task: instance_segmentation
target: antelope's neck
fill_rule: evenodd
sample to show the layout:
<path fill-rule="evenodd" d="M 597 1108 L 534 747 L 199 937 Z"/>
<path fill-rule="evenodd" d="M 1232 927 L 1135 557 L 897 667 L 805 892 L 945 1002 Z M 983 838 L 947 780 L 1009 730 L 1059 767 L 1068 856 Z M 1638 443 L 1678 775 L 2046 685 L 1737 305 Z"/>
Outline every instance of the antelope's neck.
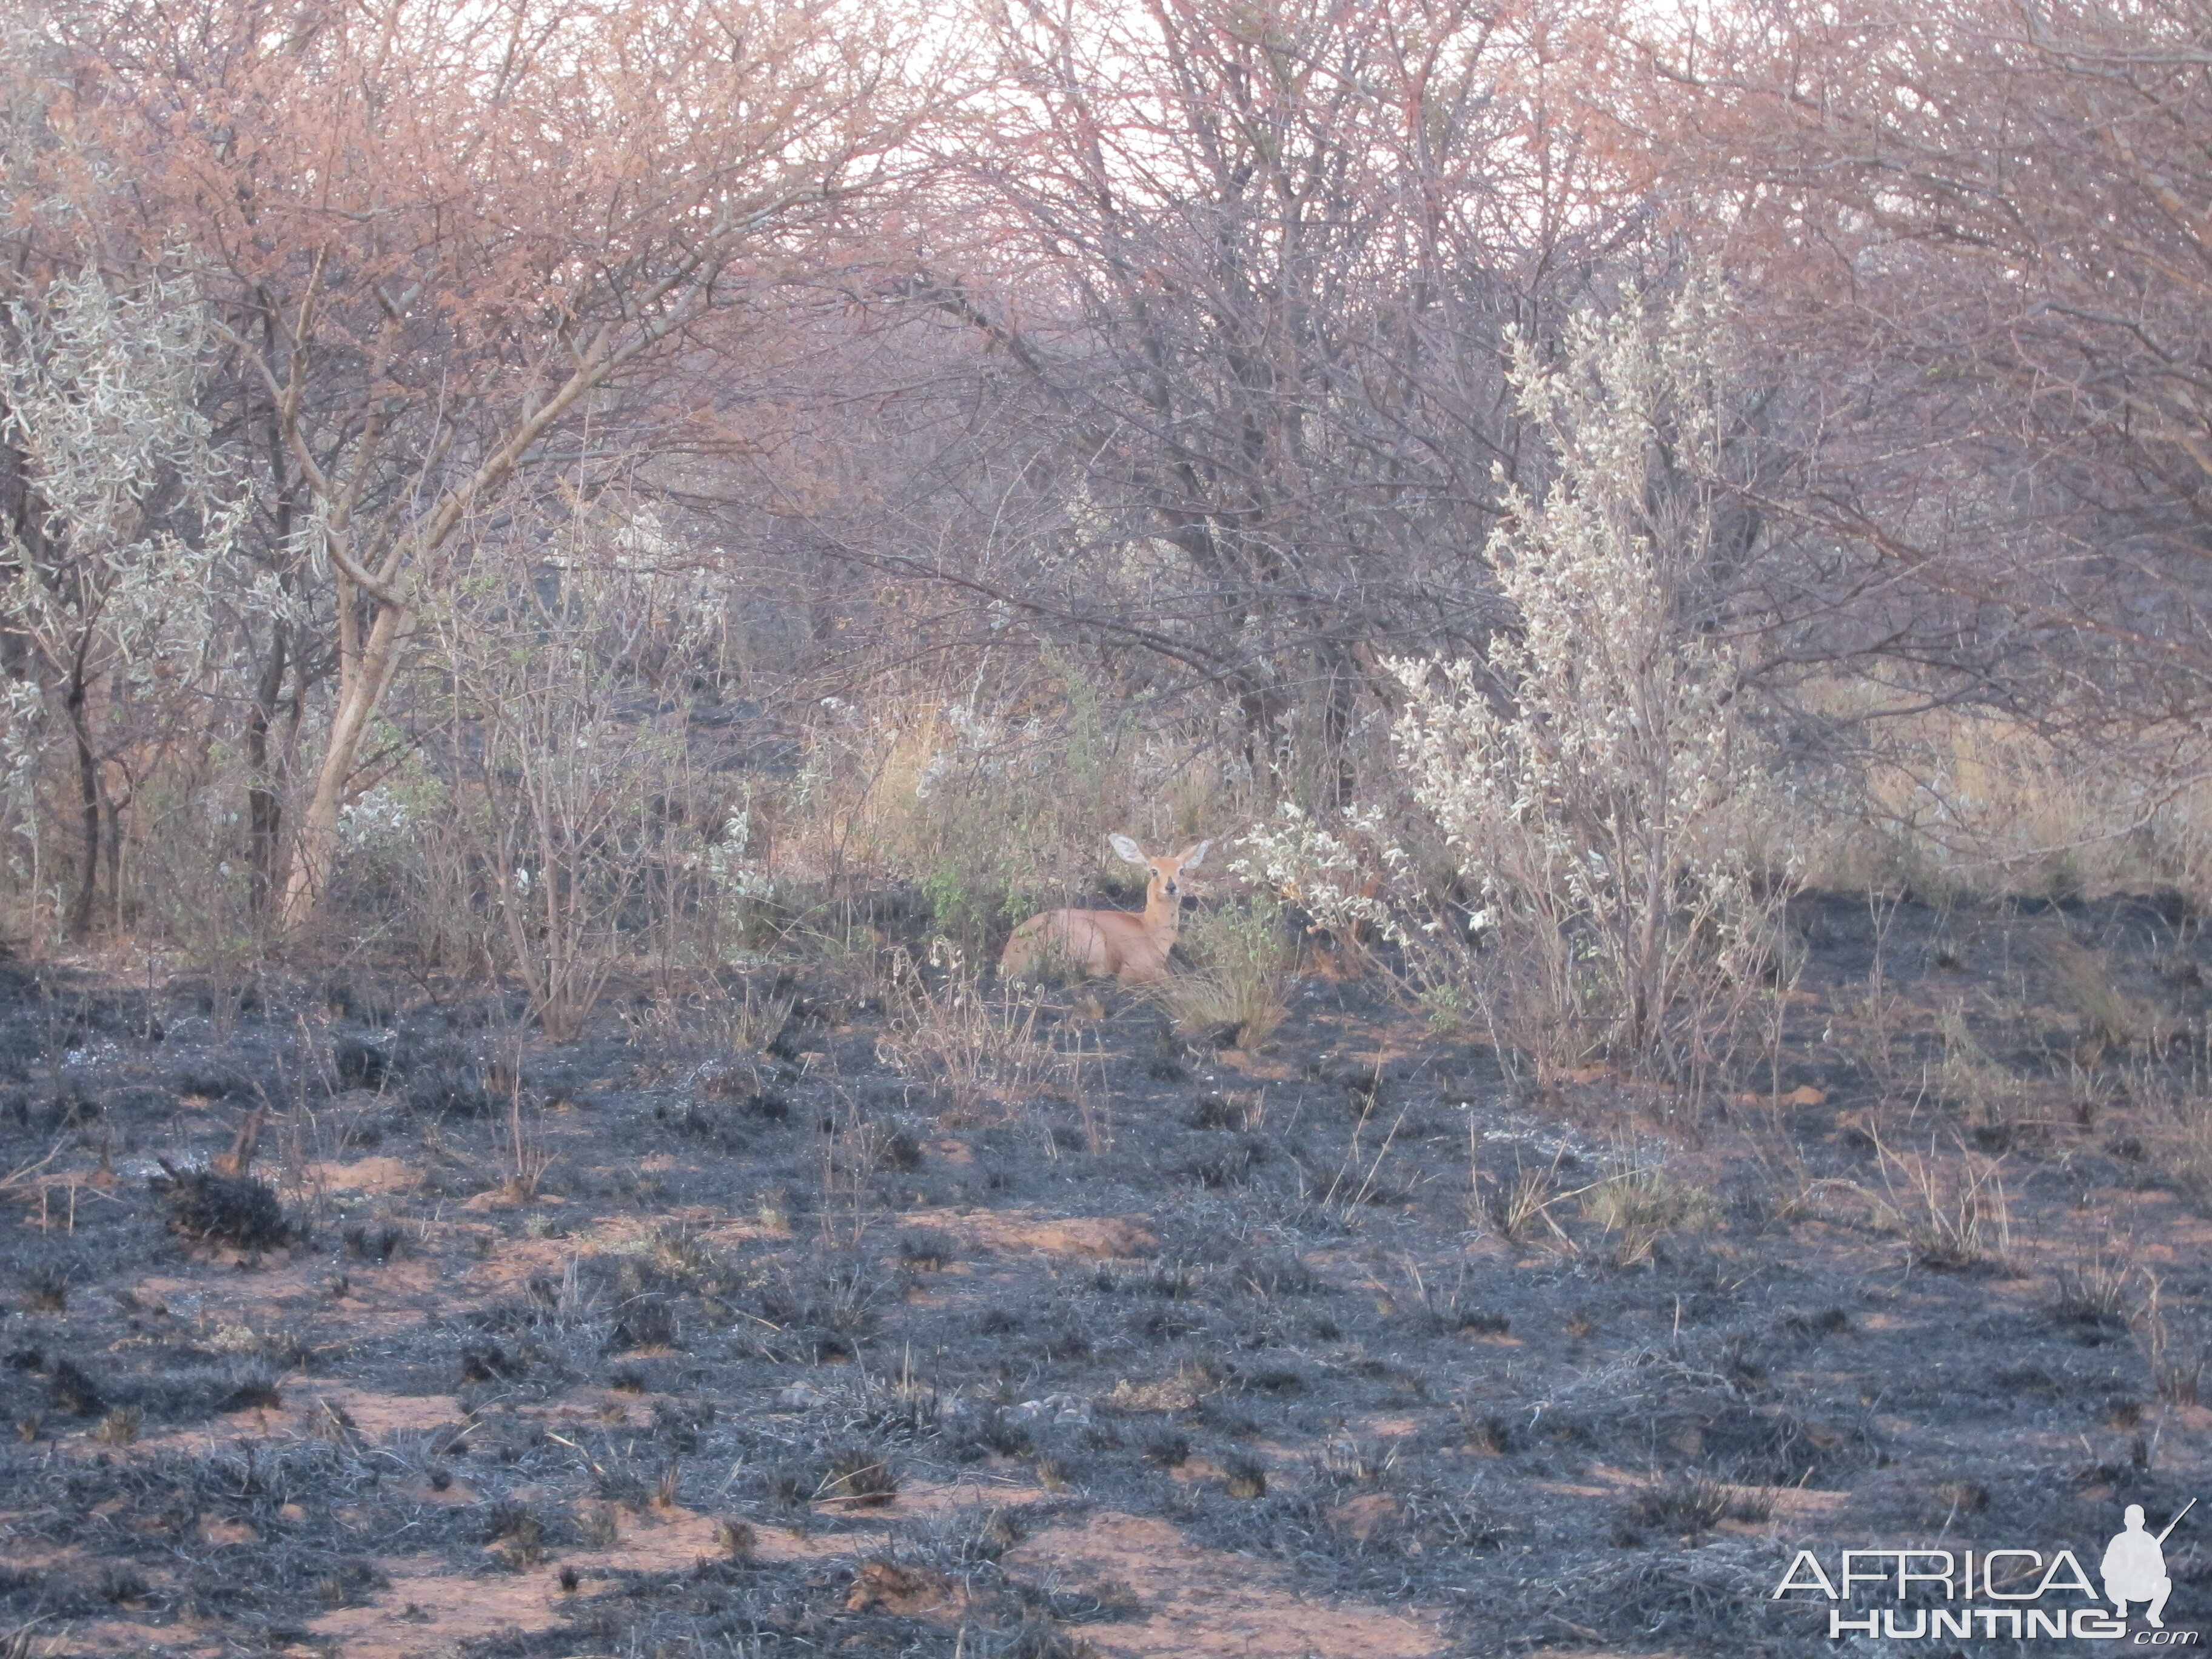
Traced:
<path fill-rule="evenodd" d="M 1155 937 L 1172 944 L 1177 936 L 1179 929 L 1180 900 L 1169 898 L 1160 888 L 1155 886 L 1148 891 L 1145 918 L 1148 930 Z"/>

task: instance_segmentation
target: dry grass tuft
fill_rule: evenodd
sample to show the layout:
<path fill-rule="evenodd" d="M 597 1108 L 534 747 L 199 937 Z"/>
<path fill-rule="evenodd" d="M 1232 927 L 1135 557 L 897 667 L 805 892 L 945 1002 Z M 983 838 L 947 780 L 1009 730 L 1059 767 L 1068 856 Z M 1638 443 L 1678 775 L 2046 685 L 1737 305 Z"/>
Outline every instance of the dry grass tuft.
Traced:
<path fill-rule="evenodd" d="M 1152 991 L 1155 999 L 1182 1030 L 1194 1035 L 1225 1034 L 1237 1048 L 1249 1052 L 1261 1047 L 1289 1016 L 1284 991 L 1295 957 L 1295 942 L 1285 934 L 1280 909 L 1269 901 L 1256 900 L 1204 913 L 1182 936 L 1182 946 L 1197 965 L 1192 971 L 1170 975 Z"/>
<path fill-rule="evenodd" d="M 1758 1498 L 1746 1496 L 1705 1471 L 1692 1469 L 1649 1481 L 1638 1491 L 1629 1507 L 1632 1522 L 1674 1535 L 1698 1536 L 1727 1519 L 1752 1522 L 1765 1520 L 1771 1507 Z"/>
<path fill-rule="evenodd" d="M 1672 1176 L 1658 1163 L 1640 1159 L 1626 1159 L 1582 1196 L 1584 1215 L 1607 1232 L 1656 1232 L 1709 1228 L 1717 1221 L 1721 1211 L 1717 1200 L 1705 1189 Z"/>
<path fill-rule="evenodd" d="M 1540 1223 L 1553 1239 L 1564 1244 L 1571 1241 L 1550 1212 L 1553 1206 L 1569 1194 L 1559 1188 L 1555 1167 L 1529 1168 L 1517 1164 L 1511 1178 L 1487 1195 L 1486 1209 L 1488 1218 L 1500 1237 L 1516 1242 L 1529 1238 Z"/>
<path fill-rule="evenodd" d="M 1997 1161 L 1960 1148 L 1957 1160 L 1940 1159 L 1932 1145 L 1927 1155 L 1893 1152 L 1876 1142 L 1887 1200 L 1877 1200 L 1880 1218 L 1890 1229 L 1904 1235 L 1916 1264 L 1942 1271 L 1962 1272 L 2008 1268 L 2012 1248 L 2009 1208 Z"/>
<path fill-rule="evenodd" d="M 109 1408 L 92 1431 L 91 1437 L 102 1445 L 119 1448 L 134 1443 L 139 1433 L 144 1419 L 143 1409 L 134 1405 Z"/>
<path fill-rule="evenodd" d="M 1254 1458 L 1242 1454 L 1231 1456 L 1224 1463 L 1224 1488 L 1230 1497 L 1240 1499 L 1256 1499 L 1266 1496 L 1268 1488 L 1265 1466 Z"/>
<path fill-rule="evenodd" d="M 1959 1103 L 1975 1127 L 1975 1139 L 1992 1151 L 2003 1151 L 2021 1128 L 2027 1094 L 2022 1081 L 1992 1057 L 1972 1032 L 1962 1005 L 1955 1003 L 1938 1014 L 1937 1029 L 1944 1053 L 1935 1079 L 1944 1093 Z"/>
<path fill-rule="evenodd" d="M 82 1418 L 100 1416 L 107 1407 L 93 1380 L 70 1360 L 61 1359 L 55 1362 L 49 1378 L 49 1401 L 55 1411 Z"/>
<path fill-rule="evenodd" d="M 2127 1261 L 2108 1258 L 2101 1251 L 2058 1270 L 2051 1309 L 2052 1316 L 2061 1322 L 2124 1330 L 2132 1323 L 2143 1304 L 2143 1276 Z"/>
<path fill-rule="evenodd" d="M 2147 1273 L 2148 1292 L 2136 1312 L 2136 1334 L 2148 1363 L 2154 1390 L 2160 1400 L 2173 1407 L 2192 1407 L 2203 1403 L 2205 1371 L 2212 1363 L 2212 1340 L 2205 1338 L 2201 1326 L 2186 1330 L 2179 1328 L 2167 1306 L 2160 1280 Z"/>
<path fill-rule="evenodd" d="M 815 1501 L 857 1508 L 883 1507 L 896 1500 L 899 1489 L 899 1480 L 887 1456 L 877 1448 L 849 1447 L 832 1454 L 829 1468 L 814 1493 Z"/>
<path fill-rule="evenodd" d="M 986 992 L 948 942 L 939 939 L 927 970 L 901 952 L 895 962 L 890 1000 L 890 1029 L 878 1042 L 878 1054 L 887 1063 L 929 1080 L 942 1090 L 944 1121 L 955 1124 L 1006 1120 L 1036 1096 L 1074 1088 L 1074 1059 L 1048 1040 L 1040 1024 L 1040 1001 L 1035 994 L 1006 984 Z"/>
<path fill-rule="evenodd" d="M 611 1548 L 619 1540 L 619 1525 L 617 1511 L 613 1504 L 599 1504 L 584 1507 L 576 1516 L 579 1536 L 588 1548 L 601 1550 Z"/>
<path fill-rule="evenodd" d="M 2135 1040 L 2141 1021 L 2112 981 L 2100 957 L 2069 938 L 2057 936 L 2044 942 L 2041 952 L 2061 993 L 2076 1007 L 2084 1020 L 2083 1030 L 2076 1046 L 2079 1055 L 2085 1064 L 2094 1064 L 2109 1050 L 2124 1048 Z"/>
<path fill-rule="evenodd" d="M 1859 780 L 1863 802 L 1815 832 L 1811 850 L 1814 884 L 1830 888 L 1905 887 L 1929 896 L 2000 890 L 2067 897 L 2170 885 L 2197 896 L 2212 890 L 2212 786 L 2202 779 L 2199 733 L 2189 727 L 2154 726 L 2138 732 L 2134 747 L 2164 798 L 2161 811 L 2145 817 L 2142 767 L 2081 764 L 2081 757 L 2026 724 L 1980 711 L 1952 706 L 1883 719 L 1884 743 Z M 1835 716 L 1851 720 L 1894 702 L 1888 691 L 1870 681 L 1839 676 L 1804 688 L 1808 702 Z"/>

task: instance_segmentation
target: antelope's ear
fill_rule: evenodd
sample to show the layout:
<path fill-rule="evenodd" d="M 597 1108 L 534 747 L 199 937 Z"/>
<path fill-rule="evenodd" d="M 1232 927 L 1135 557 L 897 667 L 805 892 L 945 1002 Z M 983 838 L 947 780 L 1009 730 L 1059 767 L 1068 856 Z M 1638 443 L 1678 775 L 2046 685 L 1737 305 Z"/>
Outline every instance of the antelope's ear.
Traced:
<path fill-rule="evenodd" d="M 1119 855 L 1128 863 L 1141 866 L 1149 866 L 1149 860 L 1139 844 L 1127 836 L 1116 833 L 1109 836 L 1109 842 Z"/>
<path fill-rule="evenodd" d="M 1211 845 L 1210 839 L 1200 842 L 1184 852 L 1179 861 L 1181 869 L 1188 870 L 1200 866 Z"/>

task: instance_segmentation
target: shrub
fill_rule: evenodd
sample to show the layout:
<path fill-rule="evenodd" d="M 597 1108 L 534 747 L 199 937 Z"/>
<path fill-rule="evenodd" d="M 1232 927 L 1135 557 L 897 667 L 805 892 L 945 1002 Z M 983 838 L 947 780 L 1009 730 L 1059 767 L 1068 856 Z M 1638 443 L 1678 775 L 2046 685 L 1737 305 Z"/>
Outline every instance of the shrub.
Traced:
<path fill-rule="evenodd" d="M 149 1177 L 149 1187 L 160 1203 L 168 1228 L 186 1239 L 254 1249 L 277 1247 L 292 1242 L 297 1232 L 285 1215 L 276 1192 L 268 1182 L 249 1176 L 230 1176 L 207 1170 L 179 1170 L 162 1159 L 163 1174 Z"/>
<path fill-rule="evenodd" d="M 1750 726 L 1736 653 L 1711 625 L 1700 586 L 1718 550 L 1726 414 L 1718 309 L 1710 289 L 1694 283 L 1662 317 L 1631 307 L 1610 319 L 1584 314 L 1568 328 L 1562 362 L 1549 368 L 1522 342 L 1514 374 L 1523 412 L 1547 436 L 1557 476 L 1540 502 L 1515 490 L 1490 550 L 1515 625 L 1494 636 L 1484 660 L 1395 661 L 1408 700 L 1395 735 L 1413 794 L 1442 829 L 1462 881 L 1481 896 L 1483 927 L 1498 947 L 1476 988 L 1515 1047 L 1547 1076 L 1599 1056 L 1672 1078 L 1700 1077 L 1726 1053 L 1739 1018 L 1759 990 L 1790 883 L 1765 881 L 1759 853 L 1778 807 L 1768 750 Z"/>
<path fill-rule="evenodd" d="M 1035 994 L 1012 984 L 985 989 L 949 940 L 935 940 L 927 970 L 901 952 L 895 957 L 890 1031 L 878 1042 L 879 1056 L 941 1088 L 945 1121 L 957 1124 L 1008 1116 L 1040 1093 L 1067 1091 L 1074 1085 L 1073 1056 L 1056 1046 L 1039 1024 L 1040 1004 Z"/>
<path fill-rule="evenodd" d="M 650 872 L 669 860 L 684 814 L 672 806 L 683 767 L 680 704 L 666 698 L 644 702 L 634 694 L 618 636 L 635 614 L 661 599 L 650 581 L 605 568 L 593 524 L 580 519 L 557 560 L 539 569 L 507 610 L 471 606 L 453 612 L 441 641 L 457 706 L 476 726 L 476 740 L 456 761 L 473 761 L 468 809 L 452 817 L 466 832 L 468 862 L 483 872 L 510 958 L 530 994 L 532 1012 L 556 1042 L 580 1036 L 611 975 L 636 942 L 635 909 Z"/>

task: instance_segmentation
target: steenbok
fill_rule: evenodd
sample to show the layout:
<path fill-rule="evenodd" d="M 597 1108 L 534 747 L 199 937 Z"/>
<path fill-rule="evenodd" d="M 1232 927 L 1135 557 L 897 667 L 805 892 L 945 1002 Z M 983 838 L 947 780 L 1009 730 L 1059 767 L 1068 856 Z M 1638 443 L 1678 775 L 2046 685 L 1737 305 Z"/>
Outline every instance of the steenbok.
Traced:
<path fill-rule="evenodd" d="M 1108 838 L 1122 860 L 1151 871 L 1143 913 L 1066 908 L 1033 916 L 1016 928 L 1000 958 L 1000 975 L 1009 977 L 1029 975 L 1045 964 L 1063 963 L 1091 977 L 1113 977 L 1126 984 L 1151 983 L 1163 979 L 1179 932 L 1182 872 L 1198 867 L 1211 843 L 1204 841 L 1176 855 L 1148 856 L 1135 841 L 1118 833 Z"/>

